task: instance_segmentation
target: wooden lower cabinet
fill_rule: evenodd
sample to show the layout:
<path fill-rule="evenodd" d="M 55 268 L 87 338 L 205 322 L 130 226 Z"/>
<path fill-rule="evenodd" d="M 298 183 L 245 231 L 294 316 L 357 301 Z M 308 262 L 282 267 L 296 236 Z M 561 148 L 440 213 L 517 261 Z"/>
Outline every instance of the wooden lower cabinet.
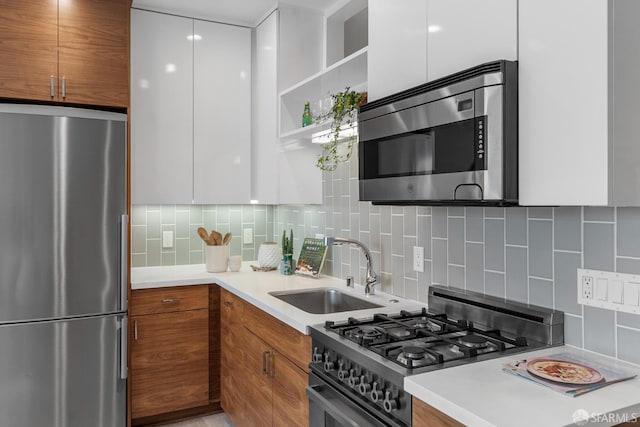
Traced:
<path fill-rule="evenodd" d="M 311 360 L 311 346 L 310 337 L 299 332 L 225 290 L 221 290 L 221 335 L 222 351 L 221 376 L 222 380 L 221 393 L 221 405 L 236 427 L 248 426 L 308 426 L 308 402 L 305 391 L 308 380 L 308 365 Z"/>
<path fill-rule="evenodd" d="M 412 426 L 429 427 L 464 427 L 464 424 L 461 423 L 436 409 L 417 398 L 413 397 L 412 400 Z"/>
<path fill-rule="evenodd" d="M 131 307 L 131 346 L 130 379 L 132 399 L 131 415 L 133 420 L 209 405 L 210 399 L 209 290 L 206 285 L 133 291 Z"/>

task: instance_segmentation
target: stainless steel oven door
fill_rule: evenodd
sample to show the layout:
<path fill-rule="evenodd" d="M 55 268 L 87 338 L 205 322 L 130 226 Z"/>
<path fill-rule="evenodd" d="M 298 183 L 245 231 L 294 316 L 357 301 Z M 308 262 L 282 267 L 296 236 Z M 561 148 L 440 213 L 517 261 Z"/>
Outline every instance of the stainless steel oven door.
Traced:
<path fill-rule="evenodd" d="M 343 394 L 312 373 L 310 376 L 310 384 L 306 389 L 306 393 L 309 399 L 309 427 L 384 427 L 390 425 L 373 416 Z"/>

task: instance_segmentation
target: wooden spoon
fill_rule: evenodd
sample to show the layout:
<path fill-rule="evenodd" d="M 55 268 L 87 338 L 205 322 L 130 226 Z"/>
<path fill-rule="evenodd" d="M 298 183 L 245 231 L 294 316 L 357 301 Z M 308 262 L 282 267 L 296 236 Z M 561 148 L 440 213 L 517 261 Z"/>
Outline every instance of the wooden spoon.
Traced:
<path fill-rule="evenodd" d="M 198 235 L 199 235 L 204 242 L 208 245 L 212 245 L 211 241 L 207 232 L 203 227 L 199 227 L 197 230 Z"/>
<path fill-rule="evenodd" d="M 210 234 L 209 238 L 213 245 L 221 245 L 223 240 L 223 238 L 222 234 L 214 230 L 212 230 Z"/>
<path fill-rule="evenodd" d="M 224 245 L 228 245 L 230 242 L 232 238 L 232 234 L 233 233 L 229 232 L 225 234 L 222 243 Z"/>

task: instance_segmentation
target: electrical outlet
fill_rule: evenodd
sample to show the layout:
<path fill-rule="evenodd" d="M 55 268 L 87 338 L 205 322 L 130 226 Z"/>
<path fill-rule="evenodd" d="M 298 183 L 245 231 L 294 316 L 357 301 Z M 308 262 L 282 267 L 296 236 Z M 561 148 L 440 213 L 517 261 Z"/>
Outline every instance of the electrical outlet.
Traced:
<path fill-rule="evenodd" d="M 592 276 L 582 276 L 582 298 L 587 299 L 591 299 L 593 298 L 594 286 L 594 280 Z"/>
<path fill-rule="evenodd" d="M 174 239 L 173 231 L 163 231 L 162 234 L 162 248 L 172 248 L 173 246 L 173 237 Z"/>
<path fill-rule="evenodd" d="M 246 244 L 252 244 L 253 242 L 253 229 L 251 228 L 245 228 L 243 231 L 243 243 Z"/>
<path fill-rule="evenodd" d="M 413 267 L 414 271 L 420 272 L 424 272 L 424 248 L 422 247 L 414 247 L 413 250 Z"/>

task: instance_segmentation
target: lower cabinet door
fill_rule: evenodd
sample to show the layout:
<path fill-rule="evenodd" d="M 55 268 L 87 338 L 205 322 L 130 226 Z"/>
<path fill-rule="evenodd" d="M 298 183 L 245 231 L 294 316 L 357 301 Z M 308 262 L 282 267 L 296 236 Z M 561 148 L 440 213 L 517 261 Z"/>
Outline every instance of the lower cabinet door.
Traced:
<path fill-rule="evenodd" d="M 246 336 L 245 343 L 245 358 L 246 380 L 244 386 L 245 402 L 244 425 L 249 426 L 271 426 L 273 421 L 272 416 L 272 380 L 269 373 L 273 370 L 273 353 L 270 347 L 262 340 L 250 332 L 245 331 Z"/>
<path fill-rule="evenodd" d="M 132 336 L 131 377 L 132 386 L 132 419 L 208 405 L 209 401 L 209 334 L 208 330 L 209 314 L 207 309 L 196 310 L 131 317 Z"/>
<path fill-rule="evenodd" d="M 273 395 L 273 426 L 307 426 L 309 422 L 309 408 L 308 399 L 305 393 L 305 389 L 308 382 L 308 375 L 289 360 L 278 352 L 274 352 L 273 381 L 272 387 Z"/>

